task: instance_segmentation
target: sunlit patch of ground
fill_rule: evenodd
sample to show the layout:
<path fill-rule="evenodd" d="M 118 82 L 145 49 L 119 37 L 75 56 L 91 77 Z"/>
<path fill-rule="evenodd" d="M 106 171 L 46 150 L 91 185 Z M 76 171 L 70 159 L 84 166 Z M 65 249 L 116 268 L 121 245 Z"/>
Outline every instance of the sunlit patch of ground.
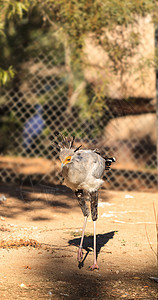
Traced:
<path fill-rule="evenodd" d="M 90 217 L 87 225 L 84 246 L 84 261 L 80 266 L 77 261 L 77 252 L 82 227 L 83 217 L 77 202 L 72 192 L 68 189 L 61 186 L 45 188 L 37 187 L 26 187 L 20 188 L 12 186 L 0 186 L 0 195 L 5 195 L 6 199 L 0 203 L 0 234 L 2 247 L 0 248 L 1 266 L 0 287 L 1 299 L 94 299 L 158 299 L 158 283 L 150 280 L 149 276 L 157 276 L 156 262 L 157 240 L 153 202 L 158 212 L 157 202 L 158 194 L 133 192 L 117 192 L 101 190 L 99 196 L 99 217 L 97 225 L 98 262 L 100 269 L 92 272 L 87 268 L 92 264 L 93 256 L 93 223 Z"/>

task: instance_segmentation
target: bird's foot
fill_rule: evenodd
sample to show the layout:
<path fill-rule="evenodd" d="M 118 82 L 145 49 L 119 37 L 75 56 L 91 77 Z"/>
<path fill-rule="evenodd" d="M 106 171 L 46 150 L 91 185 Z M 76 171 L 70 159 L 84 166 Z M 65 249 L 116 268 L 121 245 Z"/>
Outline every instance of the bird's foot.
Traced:
<path fill-rule="evenodd" d="M 81 247 L 79 247 L 77 255 L 77 260 L 80 262 L 83 258 L 83 252 Z"/>
<path fill-rule="evenodd" d="M 90 267 L 89 268 L 90 271 L 92 271 L 96 269 L 99 270 L 99 267 L 97 263 L 94 264 Z"/>

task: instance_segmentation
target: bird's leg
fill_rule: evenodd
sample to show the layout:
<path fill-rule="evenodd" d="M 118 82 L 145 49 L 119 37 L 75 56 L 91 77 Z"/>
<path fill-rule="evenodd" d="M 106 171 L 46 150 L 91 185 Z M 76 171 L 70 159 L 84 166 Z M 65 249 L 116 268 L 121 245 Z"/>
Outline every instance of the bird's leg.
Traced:
<path fill-rule="evenodd" d="M 81 261 L 83 257 L 83 253 L 82 248 L 83 242 L 85 231 L 87 220 L 87 219 L 89 215 L 89 211 L 85 201 L 84 196 L 83 190 L 79 190 L 75 191 L 75 193 L 77 198 L 82 211 L 85 218 L 84 217 L 84 222 L 83 227 L 81 240 L 80 245 L 78 251 L 77 258 L 79 262 Z"/>
<path fill-rule="evenodd" d="M 98 215 L 98 192 L 97 191 L 89 193 L 90 197 L 91 207 L 91 211 L 92 219 L 94 223 L 94 242 L 93 240 L 94 246 L 94 253 L 93 264 L 90 268 L 90 270 L 99 269 L 99 267 L 97 263 L 97 259 L 96 242 L 96 222 Z"/>
<path fill-rule="evenodd" d="M 85 231 L 87 220 L 87 216 L 85 216 L 84 219 L 83 227 L 82 231 L 82 235 L 78 251 L 77 258 L 79 262 L 83 259 L 83 253 L 82 248 L 84 237 Z"/>
<path fill-rule="evenodd" d="M 96 243 L 96 221 L 94 221 L 94 259 L 93 264 L 90 268 L 90 270 L 99 269 L 99 267 L 97 263 L 97 258 Z"/>

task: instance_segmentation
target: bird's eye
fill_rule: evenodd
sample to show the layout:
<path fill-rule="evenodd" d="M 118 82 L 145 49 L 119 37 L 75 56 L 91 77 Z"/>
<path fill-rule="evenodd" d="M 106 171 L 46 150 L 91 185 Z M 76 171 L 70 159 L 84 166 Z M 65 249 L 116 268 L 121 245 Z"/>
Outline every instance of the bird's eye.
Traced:
<path fill-rule="evenodd" d="M 70 161 L 70 157 L 69 159 L 66 160 L 69 161 Z"/>

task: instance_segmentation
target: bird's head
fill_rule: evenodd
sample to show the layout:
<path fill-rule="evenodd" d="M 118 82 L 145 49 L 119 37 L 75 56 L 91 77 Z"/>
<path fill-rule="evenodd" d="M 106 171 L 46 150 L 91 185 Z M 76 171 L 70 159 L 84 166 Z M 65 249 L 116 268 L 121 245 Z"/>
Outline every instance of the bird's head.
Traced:
<path fill-rule="evenodd" d="M 72 149 L 68 149 L 64 148 L 66 149 L 62 149 L 60 150 L 60 154 L 59 156 L 62 163 L 62 167 L 63 167 L 71 162 L 72 157 L 74 153 L 74 150 Z"/>
<path fill-rule="evenodd" d="M 75 153 L 80 149 L 82 145 L 81 145 L 74 149 L 73 148 L 72 149 L 75 138 L 75 136 L 73 136 L 72 140 L 69 140 L 64 137 L 61 134 L 61 136 L 63 140 L 61 144 L 60 145 L 57 141 L 56 143 L 58 146 L 58 148 L 60 151 L 59 157 L 61 162 L 62 162 L 62 168 L 66 165 L 71 163 L 72 161 L 72 159 Z"/>
<path fill-rule="evenodd" d="M 62 167 L 70 163 L 71 162 L 72 156 L 71 155 L 67 156 L 64 160 L 63 162 L 62 160 Z"/>

